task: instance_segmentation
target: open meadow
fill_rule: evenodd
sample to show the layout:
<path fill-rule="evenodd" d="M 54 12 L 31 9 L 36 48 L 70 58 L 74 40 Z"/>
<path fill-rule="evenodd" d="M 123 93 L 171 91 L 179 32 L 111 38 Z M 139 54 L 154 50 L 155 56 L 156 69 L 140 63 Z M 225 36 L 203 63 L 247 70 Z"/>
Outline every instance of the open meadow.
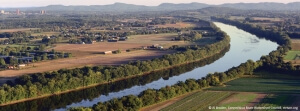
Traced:
<path fill-rule="evenodd" d="M 287 106 L 285 107 L 299 106 L 300 93 L 300 77 L 292 75 L 286 75 L 261 71 L 257 72 L 256 71 L 254 76 L 247 76 L 233 80 L 229 82 L 225 83 L 225 85 L 213 87 L 184 96 L 185 97 L 175 98 L 162 103 L 165 104 L 152 105 L 156 107 L 160 107 L 161 111 L 192 110 L 217 111 L 224 110 L 228 110 L 229 107 L 264 107 L 270 107 Z M 217 107 L 222 109 L 213 109 Z M 211 110 L 208 109 L 211 108 Z"/>
<path fill-rule="evenodd" d="M 18 32 L 19 31 L 24 32 L 32 30 L 36 30 L 40 28 L 21 28 L 19 29 L 0 29 L 0 33 L 7 32 Z"/>
<path fill-rule="evenodd" d="M 59 35 L 61 33 L 59 32 L 44 32 L 40 33 L 34 33 L 30 34 L 33 36 L 37 36 L 41 35 L 46 36 Z"/>
<path fill-rule="evenodd" d="M 290 62 L 294 65 L 300 65 L 300 39 L 294 39 L 290 40 L 292 41 L 292 50 L 288 52 L 286 56 L 285 55 L 284 59 L 286 62 Z"/>
<path fill-rule="evenodd" d="M 170 27 L 175 28 L 186 28 L 195 27 L 196 25 L 196 24 L 188 22 L 180 22 L 175 24 L 171 24 L 157 25 L 151 25 L 149 26 L 153 26 L 161 28 L 166 28 Z"/>
<path fill-rule="evenodd" d="M 214 87 L 209 90 L 222 91 L 229 91 L 248 92 L 256 92 L 275 93 L 295 93 L 299 94 L 300 92 L 300 82 L 299 80 L 281 79 L 263 78 L 253 77 L 243 77 L 245 78 L 240 78 L 226 83 L 226 86 Z"/>
<path fill-rule="evenodd" d="M 197 92 L 178 101 L 177 102 L 162 109 L 160 110 L 163 111 L 188 111 L 209 110 L 209 106 L 213 106 L 221 101 L 226 98 L 232 95 L 234 93 L 228 92 L 223 92 L 205 91 L 199 91 L 201 92 Z"/>

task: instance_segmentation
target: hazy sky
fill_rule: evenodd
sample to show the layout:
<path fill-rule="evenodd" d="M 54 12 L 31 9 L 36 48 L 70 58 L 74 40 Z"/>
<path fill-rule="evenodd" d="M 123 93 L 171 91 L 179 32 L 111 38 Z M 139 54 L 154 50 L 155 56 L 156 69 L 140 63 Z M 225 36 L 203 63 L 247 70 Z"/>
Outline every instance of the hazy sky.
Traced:
<path fill-rule="evenodd" d="M 268 2 L 275 2 L 284 3 L 295 2 L 300 1 L 300 0 L 0 0 L 0 7 L 21 7 L 38 6 L 57 5 L 57 4 L 68 5 L 99 5 L 112 4 L 116 2 L 141 5 L 154 6 L 158 5 L 162 3 L 189 3 L 194 2 L 210 4 L 214 4 L 233 3 L 238 3 L 242 2 L 247 3 Z"/>

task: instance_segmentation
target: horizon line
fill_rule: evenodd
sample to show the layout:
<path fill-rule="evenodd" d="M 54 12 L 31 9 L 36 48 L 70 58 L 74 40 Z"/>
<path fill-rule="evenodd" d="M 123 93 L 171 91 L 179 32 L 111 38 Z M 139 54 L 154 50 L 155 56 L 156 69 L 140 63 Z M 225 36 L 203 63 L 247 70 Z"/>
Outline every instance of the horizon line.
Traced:
<path fill-rule="evenodd" d="M 209 5 L 216 6 L 227 4 L 242 4 L 240 3 L 248 4 L 252 4 L 267 3 L 273 3 L 286 4 L 284 5 L 294 3 L 300 3 L 300 1 L 295 1 L 297 2 L 280 3 L 282 2 L 244 2 L 230 3 L 214 4 L 202 3 L 198 2 L 182 3 L 171 3 L 167 2 L 156 5 L 147 5 L 133 4 L 129 3 L 117 2 L 111 4 L 107 4 L 91 5 L 72 5 L 56 4 L 43 5 L 37 6 L 24 6 L 8 7 L 2 7 L 0 6 L 1 9 L 5 9 L 18 8 L 33 8 L 44 7 L 56 5 L 63 6 L 103 6 L 110 5 L 119 4 L 117 3 L 122 4 L 135 5 L 139 6 L 143 6 L 152 7 L 159 6 L 163 4 L 189 4 L 196 3 Z"/>

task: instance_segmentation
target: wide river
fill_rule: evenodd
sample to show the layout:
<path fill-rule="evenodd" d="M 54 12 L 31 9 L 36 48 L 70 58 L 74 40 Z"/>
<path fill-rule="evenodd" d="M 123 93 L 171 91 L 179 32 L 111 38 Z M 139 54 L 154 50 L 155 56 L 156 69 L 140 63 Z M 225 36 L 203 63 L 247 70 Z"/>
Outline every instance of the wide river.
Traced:
<path fill-rule="evenodd" d="M 268 40 L 259 38 L 254 35 L 239 29 L 233 26 L 224 24 L 223 23 L 215 22 L 215 25 L 219 27 L 222 31 L 226 32 L 230 36 L 231 40 L 230 44 L 231 44 L 229 51 L 223 56 L 217 60 L 209 64 L 192 69 L 187 72 L 183 72 L 174 76 L 168 77 L 160 77 L 152 81 L 149 81 L 144 84 L 133 85 L 129 87 L 120 90 L 108 92 L 102 95 L 102 94 L 96 96 L 92 96 L 92 98 L 87 95 L 91 94 L 90 91 L 79 93 L 88 96 L 85 98 L 77 94 L 70 94 L 74 98 L 79 97 L 78 99 L 74 99 L 74 101 L 68 102 L 60 97 L 53 100 L 45 100 L 42 102 L 33 102 L 37 105 L 28 105 L 32 103 L 28 103 L 20 105 L 12 106 L 10 107 L 26 107 L 25 109 L 31 109 L 27 107 L 30 107 L 47 106 L 41 104 L 48 104 L 50 109 L 60 111 L 65 110 L 70 107 L 77 107 L 81 106 L 88 107 L 93 105 L 99 102 L 107 101 L 113 98 L 117 98 L 128 95 L 132 94 L 133 95 L 137 95 L 148 88 L 153 89 L 159 89 L 168 85 L 173 85 L 180 81 L 184 81 L 191 78 L 198 79 L 204 77 L 209 73 L 219 72 L 223 72 L 233 67 L 245 62 L 250 59 L 255 61 L 260 59 L 260 57 L 264 55 L 268 55 L 271 51 L 276 50 L 278 44 Z M 48 103 L 56 100 L 59 100 L 54 104 Z M 68 104 L 60 104 L 60 102 L 64 102 Z M 45 110 L 50 110 L 47 108 L 41 108 Z M 102 90 L 96 89 L 97 92 Z M 118 85 L 111 85 L 115 87 Z"/>

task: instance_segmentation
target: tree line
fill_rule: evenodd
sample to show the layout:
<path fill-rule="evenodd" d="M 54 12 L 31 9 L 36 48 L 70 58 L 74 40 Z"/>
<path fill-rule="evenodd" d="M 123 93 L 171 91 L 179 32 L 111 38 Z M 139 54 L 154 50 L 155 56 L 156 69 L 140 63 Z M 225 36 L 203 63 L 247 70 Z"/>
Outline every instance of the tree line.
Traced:
<path fill-rule="evenodd" d="M 27 37 L 32 35 L 30 33 L 18 31 L 19 32 L 8 32 L 0 33 L 0 38 L 5 38 L 18 37 Z"/>

